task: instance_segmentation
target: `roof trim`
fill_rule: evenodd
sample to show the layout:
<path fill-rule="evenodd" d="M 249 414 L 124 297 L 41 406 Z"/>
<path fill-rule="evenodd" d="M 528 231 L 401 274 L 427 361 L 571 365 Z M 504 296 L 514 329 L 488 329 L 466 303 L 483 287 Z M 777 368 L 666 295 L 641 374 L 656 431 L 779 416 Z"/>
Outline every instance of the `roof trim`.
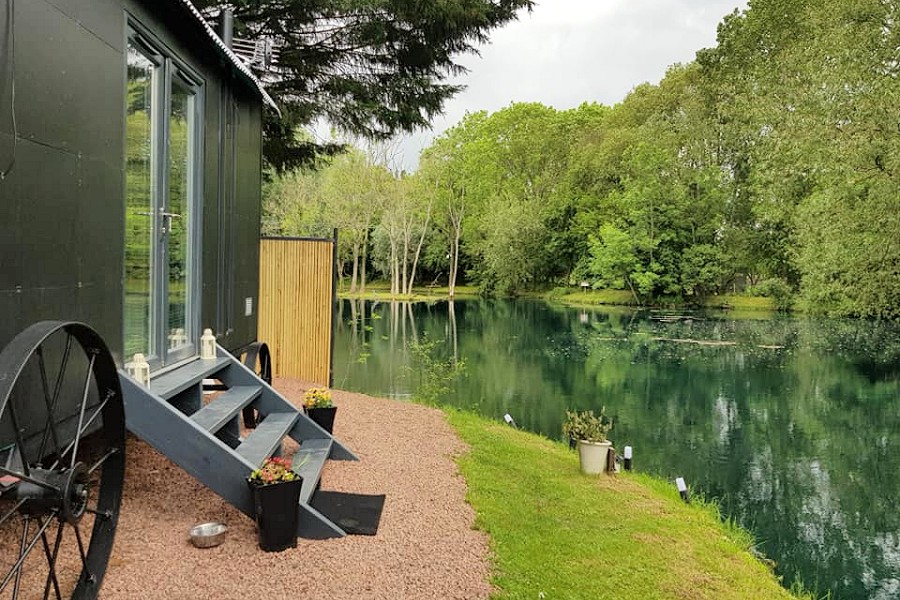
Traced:
<path fill-rule="evenodd" d="M 273 108 L 280 117 L 281 113 L 278 107 L 274 101 L 264 88 L 261 82 L 243 62 L 222 40 L 210 25 L 206 21 L 196 7 L 192 4 L 190 0 L 180 0 L 180 3 L 186 7 L 192 14 L 197 22 L 203 27 L 211 41 L 215 44 L 220 51 L 229 61 L 235 69 L 239 71 L 260 94 L 264 102 Z"/>

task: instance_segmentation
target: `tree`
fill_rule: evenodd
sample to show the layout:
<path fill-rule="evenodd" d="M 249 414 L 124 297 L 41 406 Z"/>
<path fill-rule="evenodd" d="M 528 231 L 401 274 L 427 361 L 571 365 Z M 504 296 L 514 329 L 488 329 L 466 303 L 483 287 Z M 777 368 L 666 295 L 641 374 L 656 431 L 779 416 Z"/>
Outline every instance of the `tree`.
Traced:
<path fill-rule="evenodd" d="M 367 263 L 371 231 L 384 206 L 391 179 L 390 173 L 381 166 L 371 164 L 361 151 L 354 151 L 336 158 L 328 169 L 323 172 L 322 195 L 328 207 L 332 222 L 339 231 L 340 238 L 349 249 L 352 265 L 350 293 L 365 292 Z"/>
<path fill-rule="evenodd" d="M 481 196 L 480 187 L 486 182 L 476 176 L 475 164 L 479 157 L 474 144 L 479 127 L 488 116 L 485 112 L 466 114 L 463 121 L 440 136 L 422 155 L 419 175 L 425 188 L 433 190 L 435 199 L 435 226 L 443 235 L 447 244 L 448 279 L 449 297 L 453 298 L 459 273 L 461 248 L 464 226 L 468 221 L 475 203 Z"/>
<path fill-rule="evenodd" d="M 532 10 L 533 0 L 288 0 L 232 0 L 226 4 L 234 10 L 236 35 L 252 39 L 271 38 L 278 50 L 278 61 L 273 70 L 266 74 L 267 88 L 281 108 L 283 120 L 267 116 L 264 151 L 268 162 L 281 172 L 310 161 L 319 151 L 334 152 L 337 146 L 322 146 L 293 136 L 296 128 L 324 118 L 346 132 L 372 139 L 383 139 L 429 125 L 431 118 L 441 112 L 444 102 L 458 92 L 462 86 L 446 83 L 447 78 L 465 71 L 457 61 L 460 55 L 477 52 L 477 45 L 487 41 L 489 32 L 516 18 L 519 9 Z M 225 4 L 219 0 L 193 0 L 208 18 L 214 18 Z"/>

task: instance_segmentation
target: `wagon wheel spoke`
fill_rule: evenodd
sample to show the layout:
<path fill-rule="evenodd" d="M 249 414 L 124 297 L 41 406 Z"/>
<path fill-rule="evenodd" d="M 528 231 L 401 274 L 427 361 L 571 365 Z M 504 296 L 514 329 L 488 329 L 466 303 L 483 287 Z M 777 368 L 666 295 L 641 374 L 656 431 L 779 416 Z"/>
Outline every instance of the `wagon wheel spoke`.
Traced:
<path fill-rule="evenodd" d="M 20 545 L 20 563 L 14 568 L 16 573 L 13 591 L 13 599 L 17 598 L 21 582 L 22 572 L 22 562 L 27 554 L 25 550 L 29 525 L 29 519 L 25 518 L 23 522 L 23 530 Z M 4 584 L 0 584 L 0 590 L 4 589 L 6 582 Z"/>
<path fill-rule="evenodd" d="M 23 529 L 18 560 L 0 584 L 0 593 L 4 590 L 9 583 L 11 579 L 15 578 L 13 593 L 13 598 L 17 598 L 23 569 L 24 562 L 34 547 L 41 539 L 46 530 L 53 521 L 49 519 L 38 527 L 37 533 L 28 542 L 28 531 L 30 528 L 30 518 L 26 516 L 23 520 Z"/>
<path fill-rule="evenodd" d="M 85 381 L 82 395 L 82 399 L 80 407 L 78 425 L 76 429 L 78 433 L 75 437 L 71 460 L 70 468 L 74 469 L 78 453 L 78 447 L 82 437 L 85 411 L 87 406 L 90 388 L 90 384 L 93 376 L 93 372 L 96 355 L 92 355 L 90 361 L 88 372 L 85 377 Z"/>
<path fill-rule="evenodd" d="M 100 467 L 110 458 L 117 454 L 120 451 L 116 448 L 111 448 L 107 452 L 90 467 L 86 470 L 88 474 L 92 474 Z"/>
<path fill-rule="evenodd" d="M 57 533 L 53 549 L 51 550 L 45 534 L 42 537 L 45 555 L 48 561 L 48 573 L 45 585 L 43 597 L 46 600 L 49 596 L 50 589 L 52 584 L 57 600 L 62 600 L 59 582 L 56 573 L 56 564 L 62 539 L 63 530 L 62 521 L 57 526 Z"/>
<path fill-rule="evenodd" d="M 13 516 L 18 513 L 19 509 L 25 504 L 25 500 L 19 500 L 13 507 L 0 518 L 0 525 L 3 525 L 7 520 Z"/>
<path fill-rule="evenodd" d="M 94 574 L 90 572 L 87 556 L 79 524 L 76 523 L 73 527 L 82 564 L 83 572 L 87 574 L 87 578 L 90 582 L 94 580 Z"/>
<path fill-rule="evenodd" d="M 50 491 L 59 492 L 59 488 L 53 485 L 17 471 L 11 470 L 5 467 L 0 467 L 0 475 L 11 477 L 33 484 Z"/>
<path fill-rule="evenodd" d="M 48 420 L 48 426 L 44 432 L 38 454 L 39 458 L 44 456 L 49 435 L 52 439 L 57 456 L 61 448 L 59 437 L 54 419 L 55 411 L 63 381 L 63 377 L 67 368 L 72 345 L 72 336 L 67 334 L 65 348 L 56 380 L 52 396 L 50 394 L 49 383 L 47 379 L 45 359 L 43 349 L 39 347 L 36 352 L 38 358 L 41 377 L 42 389 L 47 410 Z"/>
<path fill-rule="evenodd" d="M 62 461 L 62 460 L 73 448 L 76 444 L 77 441 L 93 423 L 102 411 L 111 398 L 108 396 L 97 408 L 91 416 L 76 433 L 76 439 L 65 448 L 55 462 L 51 465 L 51 469 L 57 468 Z"/>
<path fill-rule="evenodd" d="M 22 454 L 22 467 L 24 476 L 30 475 L 30 470 L 27 461 L 24 457 L 25 444 L 23 438 L 22 439 L 21 426 L 15 408 L 15 407 L 11 401 L 7 407 L 7 411 L 11 423 L 15 433 L 14 433 L 16 448 L 18 448 Z"/>

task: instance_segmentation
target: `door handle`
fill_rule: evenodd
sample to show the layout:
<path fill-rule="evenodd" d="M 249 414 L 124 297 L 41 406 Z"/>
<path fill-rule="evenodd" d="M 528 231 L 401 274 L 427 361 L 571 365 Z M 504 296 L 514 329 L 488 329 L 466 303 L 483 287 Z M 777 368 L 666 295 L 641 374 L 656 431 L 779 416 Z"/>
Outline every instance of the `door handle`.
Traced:
<path fill-rule="evenodd" d="M 177 213 L 167 212 L 161 209 L 160 209 L 159 213 L 163 220 L 162 233 L 165 234 L 171 230 L 172 220 L 174 218 L 182 218 L 182 215 Z"/>

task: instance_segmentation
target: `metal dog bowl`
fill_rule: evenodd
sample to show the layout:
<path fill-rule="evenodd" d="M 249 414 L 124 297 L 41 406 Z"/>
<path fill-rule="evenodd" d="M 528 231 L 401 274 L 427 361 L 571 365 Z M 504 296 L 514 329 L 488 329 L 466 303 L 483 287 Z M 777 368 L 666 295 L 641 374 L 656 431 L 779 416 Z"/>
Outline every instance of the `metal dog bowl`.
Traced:
<path fill-rule="evenodd" d="M 190 538 L 193 545 L 199 548 L 208 548 L 220 545 L 224 540 L 227 528 L 223 523 L 215 522 L 209 522 L 194 526 L 190 531 Z"/>

